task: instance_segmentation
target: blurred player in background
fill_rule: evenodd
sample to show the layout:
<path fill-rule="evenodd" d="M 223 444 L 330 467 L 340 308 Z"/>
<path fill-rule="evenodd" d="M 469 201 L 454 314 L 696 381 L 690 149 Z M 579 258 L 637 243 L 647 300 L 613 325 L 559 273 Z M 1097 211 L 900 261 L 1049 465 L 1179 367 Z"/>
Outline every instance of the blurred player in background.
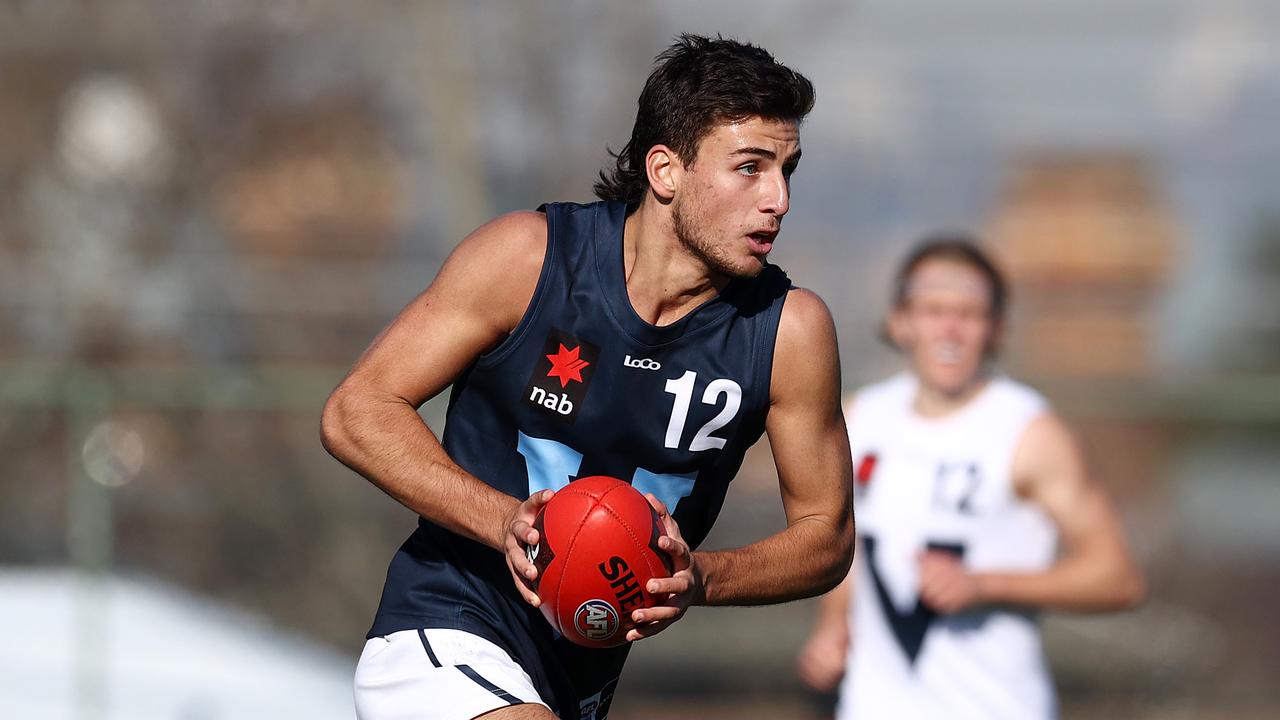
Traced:
<path fill-rule="evenodd" d="M 381 603 L 356 673 L 356 707 L 361 718 L 605 718 L 629 647 L 590 651 L 555 635 L 540 613 L 524 548 L 539 538 L 530 524 L 554 491 L 578 477 L 600 474 L 622 478 L 648 494 L 667 529 L 659 547 L 673 557 L 674 577 L 649 581 L 649 592 L 670 597 L 663 606 L 633 611 L 627 640 L 649 637 L 679 619 L 691 604 L 764 604 L 810 596 L 831 589 L 846 575 L 852 551 L 851 468 L 839 397 L 839 367 L 833 321 L 823 302 L 766 261 L 789 207 L 789 180 L 800 159 L 799 125 L 815 101 L 811 83 L 756 46 L 684 35 L 661 56 L 642 93 L 632 137 L 595 188 L 603 201 L 588 205 L 556 204 L 500 217 L 463 239 L 429 287 L 381 333 L 329 399 L 321 422 L 325 448 L 420 516 L 418 528 L 391 561 Z M 748 547 L 719 552 L 692 552 L 707 534 L 746 451 L 766 431 L 770 438 L 789 527 Z M 443 443 L 420 420 L 416 408 L 452 384 Z"/>
<path fill-rule="evenodd" d="M 803 680 L 817 690 L 840 688 L 837 719 L 969 718 L 1025 720 L 1055 717 L 1057 704 L 1041 650 L 1036 617 L 1039 610 L 1102 611 L 1133 607 L 1144 597 L 1144 580 L 1131 559 L 1114 507 L 1090 475 L 1073 435 L 1035 391 L 993 372 L 990 366 L 1003 328 L 1007 294 L 1004 278 L 972 241 L 961 236 L 926 240 L 905 260 L 894 282 L 891 311 L 884 326 L 888 340 L 903 353 L 910 369 L 886 381 L 861 388 L 845 405 L 854 463 L 859 554 L 849 578 L 821 601 L 819 617 L 797 663 Z"/>

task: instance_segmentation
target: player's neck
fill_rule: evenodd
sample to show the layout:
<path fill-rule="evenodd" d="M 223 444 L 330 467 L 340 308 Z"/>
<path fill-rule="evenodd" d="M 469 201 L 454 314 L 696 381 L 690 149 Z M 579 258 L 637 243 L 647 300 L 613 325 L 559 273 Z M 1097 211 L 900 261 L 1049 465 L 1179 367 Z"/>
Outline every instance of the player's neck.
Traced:
<path fill-rule="evenodd" d="M 927 418 L 943 418 L 964 408 L 985 389 L 990 381 L 990 376 L 984 372 L 977 375 L 962 387 L 957 389 L 943 388 L 931 385 L 923 380 L 919 381 L 915 398 L 913 402 L 913 410 L 919 416 Z"/>
<path fill-rule="evenodd" d="M 673 323 L 718 293 L 729 280 L 712 272 L 683 246 L 676 237 L 670 215 L 665 208 L 654 208 L 654 203 L 645 202 L 625 221 L 623 239 L 624 276 L 629 299 L 636 314 L 650 324 L 661 326 Z"/>

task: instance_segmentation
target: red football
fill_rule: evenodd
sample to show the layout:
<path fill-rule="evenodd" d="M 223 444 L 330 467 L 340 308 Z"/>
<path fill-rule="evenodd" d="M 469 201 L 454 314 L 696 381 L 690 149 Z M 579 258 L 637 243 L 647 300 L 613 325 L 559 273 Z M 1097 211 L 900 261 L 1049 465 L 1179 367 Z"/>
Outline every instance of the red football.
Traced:
<path fill-rule="evenodd" d="M 578 479 L 558 491 L 540 511 L 533 525 L 539 532 L 539 543 L 526 548 L 527 556 L 539 570 L 535 586 L 544 616 L 558 632 L 579 645 L 601 648 L 624 644 L 627 630 L 631 628 L 630 615 L 635 609 L 656 605 L 661 599 L 645 590 L 650 578 L 670 576 L 669 556 L 658 548 L 658 539 L 664 534 L 657 515 L 643 495 L 627 483 L 604 475 Z"/>

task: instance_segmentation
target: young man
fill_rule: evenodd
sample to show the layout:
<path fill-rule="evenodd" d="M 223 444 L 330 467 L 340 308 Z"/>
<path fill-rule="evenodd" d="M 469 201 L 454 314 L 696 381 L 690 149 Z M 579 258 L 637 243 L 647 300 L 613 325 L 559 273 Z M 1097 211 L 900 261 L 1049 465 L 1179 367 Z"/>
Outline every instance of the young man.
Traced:
<path fill-rule="evenodd" d="M 1035 616 L 1040 608 L 1099 611 L 1131 607 L 1143 598 L 1143 580 L 1129 555 L 1115 511 L 1101 489 L 1090 478 L 1079 449 L 1066 427 L 1035 391 L 990 372 L 988 365 L 1000 336 L 1006 301 L 1005 282 L 989 260 L 966 238 L 940 238 L 921 245 L 905 262 L 896 279 L 886 336 L 906 356 L 910 371 L 861 390 L 845 405 L 853 455 L 861 548 L 852 576 L 822 600 L 819 619 L 799 658 L 800 675 L 811 687 L 828 692 L 840 682 L 839 719 L 964 718 L 1031 720 L 1055 716 L 1054 692 L 1041 654 Z M 1057 540 L 1064 551 L 1055 559 Z"/>
<path fill-rule="evenodd" d="M 651 636 L 678 620 L 691 604 L 769 604 L 822 593 L 847 574 L 852 544 L 849 450 L 839 403 L 838 359 L 833 322 L 821 300 L 765 261 L 789 207 L 789 179 L 800 158 L 799 124 L 814 103 L 811 83 L 752 45 L 685 35 L 662 54 L 642 93 L 632 137 L 595 189 L 605 201 L 588 205 L 556 204 L 495 219 L 463 240 L 427 289 L 381 333 L 330 398 L 322 419 L 323 442 L 332 454 L 420 516 L 419 526 L 391 561 L 380 607 L 356 672 L 356 707 L 361 718 L 605 718 L 628 647 L 589 651 L 556 636 L 540 614 L 524 547 L 538 540 L 531 521 L 554 492 L 577 477 L 601 474 L 622 478 L 648 494 L 669 535 L 659 545 L 674 560 L 674 576 L 649 582 L 649 592 L 670 597 L 662 606 L 632 611 L 627 641 Z M 694 552 L 709 530 L 747 448 L 765 431 L 770 437 L 788 522 L 786 530 L 746 547 L 720 552 Z M 452 384 L 443 445 L 421 421 L 415 409 Z"/>

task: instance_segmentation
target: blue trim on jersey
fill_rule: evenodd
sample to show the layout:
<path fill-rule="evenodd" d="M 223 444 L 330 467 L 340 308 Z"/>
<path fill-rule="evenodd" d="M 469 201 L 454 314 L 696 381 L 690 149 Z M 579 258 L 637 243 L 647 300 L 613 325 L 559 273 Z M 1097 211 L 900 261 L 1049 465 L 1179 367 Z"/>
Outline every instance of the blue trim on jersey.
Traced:
<path fill-rule="evenodd" d="M 517 450 L 525 459 L 528 475 L 528 497 L 545 489 L 558 490 L 566 486 L 578 474 L 583 458 L 582 454 L 563 444 L 549 439 L 531 437 L 517 430 Z"/>
<path fill-rule="evenodd" d="M 642 493 L 651 493 L 665 504 L 669 512 L 674 513 L 680 501 L 691 493 L 698 475 L 696 471 L 682 474 L 674 473 L 659 474 L 651 472 L 643 468 L 637 468 L 630 484 Z"/>

